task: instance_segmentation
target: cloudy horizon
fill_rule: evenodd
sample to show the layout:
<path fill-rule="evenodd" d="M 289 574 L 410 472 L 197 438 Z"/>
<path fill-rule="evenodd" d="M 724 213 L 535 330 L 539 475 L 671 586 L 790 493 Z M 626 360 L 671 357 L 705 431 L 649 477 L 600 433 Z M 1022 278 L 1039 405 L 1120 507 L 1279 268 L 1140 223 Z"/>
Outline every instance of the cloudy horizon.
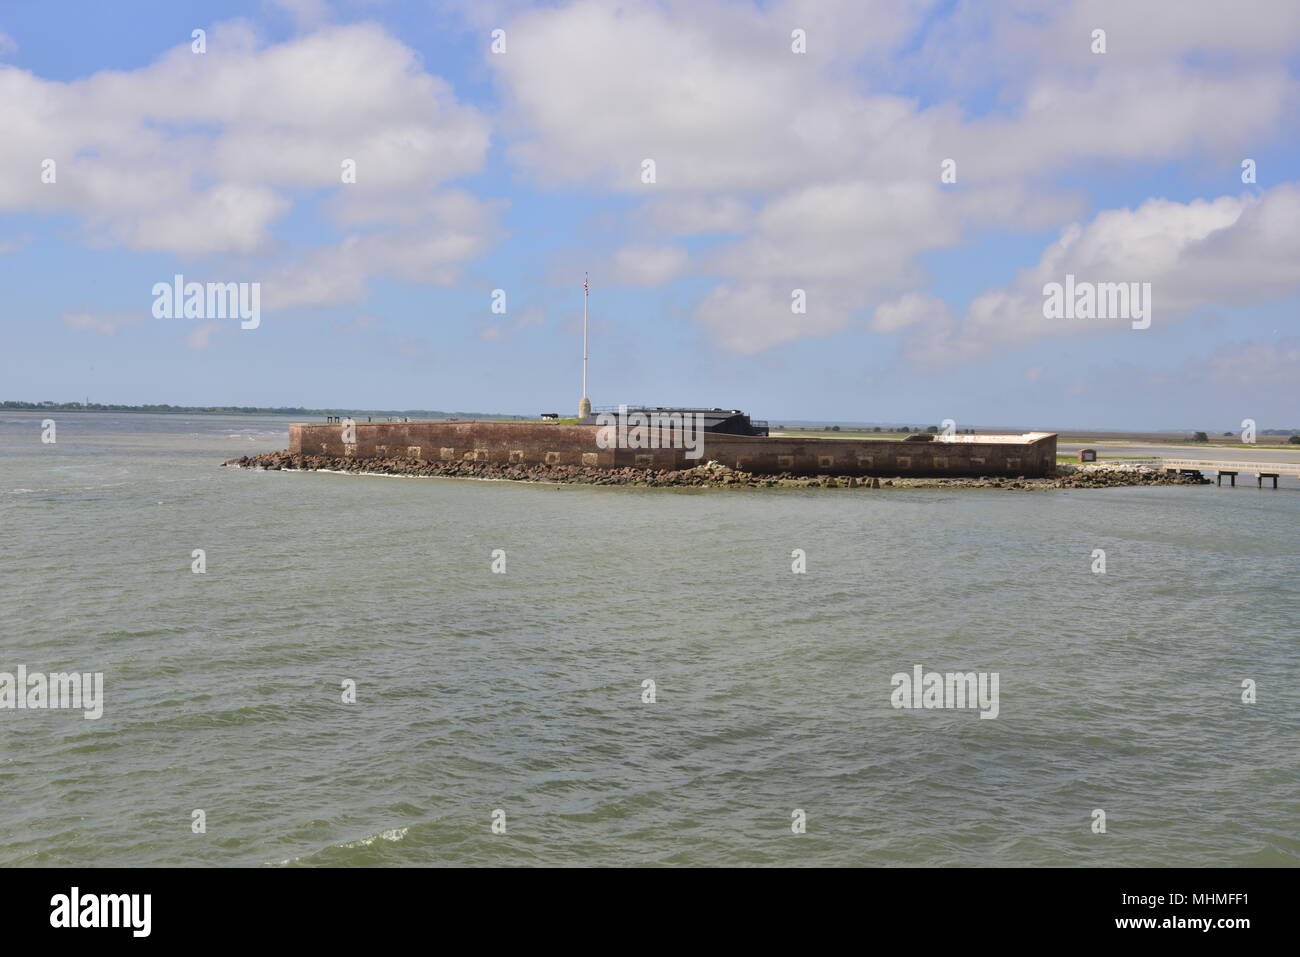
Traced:
<path fill-rule="evenodd" d="M 148 404 L 457 409 L 526 414 L 576 410 L 581 380 L 583 276 L 590 273 L 592 402 L 740 407 L 762 419 L 1019 425 L 1032 428 L 1235 429 L 1247 417 L 1264 429 L 1300 427 L 1300 154 L 1300 8 L 1286 2 L 894 2 L 648 2 L 470 3 L 367 0 L 254 0 L 220 6 L 147 1 L 123 15 L 91 5 L 18 4 L 0 12 L 0 93 L 6 132 L 0 151 L 0 273 L 5 285 L 2 399 Z M 159 317 L 152 289 L 178 275 L 199 283 L 258 283 L 260 323 L 208 315 Z M 1149 326 L 1124 315 L 1046 318 L 1045 288 L 1079 283 L 1150 285 Z"/>

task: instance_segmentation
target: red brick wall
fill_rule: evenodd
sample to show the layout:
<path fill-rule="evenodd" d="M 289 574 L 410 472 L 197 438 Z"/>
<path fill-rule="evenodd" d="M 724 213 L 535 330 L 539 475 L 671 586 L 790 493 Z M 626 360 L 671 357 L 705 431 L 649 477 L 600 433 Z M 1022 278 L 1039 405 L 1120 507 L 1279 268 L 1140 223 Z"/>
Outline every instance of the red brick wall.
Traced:
<path fill-rule="evenodd" d="M 1056 434 L 1028 443 L 955 443 L 879 440 L 755 437 L 705 433 L 702 457 L 688 460 L 684 449 L 600 449 L 596 443 L 597 427 L 537 423 L 465 421 L 459 422 L 356 423 L 356 443 L 346 447 L 342 441 L 344 426 L 337 424 L 291 424 L 289 450 L 302 453 L 362 457 L 408 457 L 431 461 L 481 460 L 500 463 L 551 464 L 613 468 L 628 466 L 668 469 L 688 468 L 713 460 L 748 472 L 769 473 L 899 476 L 1044 476 L 1055 472 Z"/>

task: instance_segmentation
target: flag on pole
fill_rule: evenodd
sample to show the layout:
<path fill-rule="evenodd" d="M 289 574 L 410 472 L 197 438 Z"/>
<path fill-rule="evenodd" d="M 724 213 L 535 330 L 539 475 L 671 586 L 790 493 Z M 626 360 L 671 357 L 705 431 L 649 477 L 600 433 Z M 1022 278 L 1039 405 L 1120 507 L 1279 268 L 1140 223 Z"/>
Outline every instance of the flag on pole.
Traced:
<path fill-rule="evenodd" d="M 588 288 L 588 280 L 586 275 L 584 275 L 584 296 L 589 295 Z"/>

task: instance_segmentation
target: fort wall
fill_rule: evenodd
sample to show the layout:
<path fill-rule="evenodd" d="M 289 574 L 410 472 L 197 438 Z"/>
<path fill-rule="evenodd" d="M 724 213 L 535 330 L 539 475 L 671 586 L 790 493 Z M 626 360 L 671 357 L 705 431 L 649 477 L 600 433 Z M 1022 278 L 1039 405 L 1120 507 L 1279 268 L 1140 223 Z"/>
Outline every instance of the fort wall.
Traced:
<path fill-rule="evenodd" d="M 290 452 L 361 458 L 410 458 L 423 461 L 459 461 L 620 468 L 688 469 L 712 460 L 742 471 L 763 474 L 943 477 L 1043 477 L 1055 473 L 1057 436 L 1052 433 L 988 436 L 963 436 L 926 442 L 910 442 L 886 439 L 753 437 L 704 432 L 702 456 L 688 459 L 684 448 L 598 448 L 595 426 L 473 420 L 395 423 L 357 423 L 347 427 L 334 423 L 292 424 L 290 430 Z M 354 437 L 357 441 L 344 444 L 344 437 Z M 666 433 L 665 443 L 677 437 Z M 345 436 L 345 427 L 356 432 Z"/>

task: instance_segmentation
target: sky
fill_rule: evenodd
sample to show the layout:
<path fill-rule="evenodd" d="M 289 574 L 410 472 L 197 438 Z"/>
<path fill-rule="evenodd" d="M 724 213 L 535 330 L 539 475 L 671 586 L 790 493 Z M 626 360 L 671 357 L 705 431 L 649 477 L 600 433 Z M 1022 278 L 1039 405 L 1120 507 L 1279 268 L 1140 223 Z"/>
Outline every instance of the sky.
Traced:
<path fill-rule="evenodd" d="M 1248 417 L 1260 428 L 1300 428 L 1300 8 L 1293 0 L 1092 0 L 1085 2 L 918 0 L 455 2 L 420 0 L 252 0 L 245 2 L 5 0 L 0 18 L 0 399 L 574 414 L 581 392 L 583 277 L 590 274 L 590 399 L 598 408 L 620 403 L 742 408 L 760 419 L 1062 428 L 1238 430 Z M 257 324 L 217 314 L 161 316 L 156 285 L 243 282 L 260 297 Z M 1048 288 L 1073 282 L 1150 292 L 1109 315 L 1047 316 Z"/>

